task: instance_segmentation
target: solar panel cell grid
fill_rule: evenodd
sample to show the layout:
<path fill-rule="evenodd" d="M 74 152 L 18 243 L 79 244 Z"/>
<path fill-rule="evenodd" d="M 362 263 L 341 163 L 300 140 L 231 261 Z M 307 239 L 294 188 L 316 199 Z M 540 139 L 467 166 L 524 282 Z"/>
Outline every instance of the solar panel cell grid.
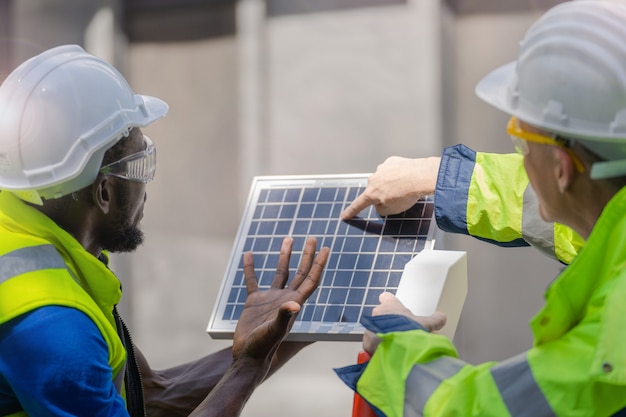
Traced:
<path fill-rule="evenodd" d="M 349 222 L 340 221 L 340 212 L 367 186 L 367 176 L 257 177 L 254 182 L 218 300 L 207 331 L 215 338 L 230 338 L 246 299 L 246 289 L 243 276 L 242 253 L 252 250 L 260 289 L 268 288 L 273 280 L 283 238 L 290 235 L 294 240 L 290 268 L 294 272 L 299 262 L 306 238 L 314 235 L 318 240 L 318 247 L 329 246 L 331 253 L 319 287 L 303 307 L 289 337 L 293 340 L 359 340 L 363 331 L 358 319 L 364 314 L 369 314 L 378 301 L 379 294 L 385 291 L 396 292 L 405 264 L 422 249 L 432 247 L 432 234 L 434 229 L 433 202 L 430 198 L 419 202 L 410 210 L 399 215 L 381 218 L 371 206 Z"/>

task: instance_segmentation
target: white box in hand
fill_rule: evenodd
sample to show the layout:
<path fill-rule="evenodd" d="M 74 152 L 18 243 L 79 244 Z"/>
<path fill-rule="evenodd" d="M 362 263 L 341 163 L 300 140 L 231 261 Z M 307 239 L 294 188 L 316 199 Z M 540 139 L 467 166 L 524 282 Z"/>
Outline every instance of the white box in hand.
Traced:
<path fill-rule="evenodd" d="M 427 316 L 438 310 L 446 314 L 447 320 L 446 324 L 438 333 L 445 335 L 451 340 L 454 336 L 466 296 L 468 287 L 467 280 L 467 257 L 465 251 L 423 250 L 406 264 L 395 296 L 414 314 L 418 316 Z"/>

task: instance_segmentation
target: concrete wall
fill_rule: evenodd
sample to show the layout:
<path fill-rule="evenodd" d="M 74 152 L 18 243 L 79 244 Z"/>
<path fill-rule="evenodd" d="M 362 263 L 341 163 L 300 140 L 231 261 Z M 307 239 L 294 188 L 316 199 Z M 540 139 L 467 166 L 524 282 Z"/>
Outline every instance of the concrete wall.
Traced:
<path fill-rule="evenodd" d="M 54 44 L 87 42 L 119 63 L 136 92 L 161 97 L 172 106 L 168 117 L 144 130 L 158 145 L 159 165 L 156 180 L 149 186 L 144 225 L 148 243 L 134 254 L 114 257 L 114 268 L 124 280 L 125 296 L 123 306 L 136 341 L 155 368 L 166 367 L 223 348 L 228 342 L 211 340 L 205 330 L 228 259 L 252 175 L 277 174 L 372 172 L 388 155 L 416 157 L 439 154 L 444 146 L 462 142 L 482 151 L 511 151 L 504 129 L 506 117 L 474 98 L 473 85 L 490 69 L 515 57 L 517 41 L 535 16 L 529 14 L 452 16 L 436 2 L 424 0 L 399 1 L 384 7 L 354 8 L 265 16 L 263 1 L 245 0 L 239 6 L 240 37 L 227 37 L 183 43 L 125 44 L 119 30 L 107 31 L 106 17 L 97 19 L 99 7 L 115 3 L 69 1 L 41 2 L 21 0 L 15 10 L 16 56 L 22 59 Z M 473 362 L 506 358 L 530 346 L 531 340 L 526 322 L 541 304 L 542 291 L 558 270 L 558 265 L 530 249 L 500 249 L 466 237 L 445 236 L 445 248 L 469 251 L 470 290 L 455 342 L 463 359 Z M 297 415 L 302 416 L 349 416 L 353 395 L 336 378 L 330 368 L 352 363 L 361 346 L 357 343 L 323 343 L 311 345 L 255 393 L 243 416 Z"/>

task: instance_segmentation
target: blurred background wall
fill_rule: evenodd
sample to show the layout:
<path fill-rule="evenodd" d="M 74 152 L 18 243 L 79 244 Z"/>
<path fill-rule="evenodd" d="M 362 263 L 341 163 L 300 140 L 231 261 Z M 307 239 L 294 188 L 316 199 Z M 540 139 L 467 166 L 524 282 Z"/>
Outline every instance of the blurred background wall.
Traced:
<path fill-rule="evenodd" d="M 253 175 L 273 174 L 371 173 L 388 156 L 420 157 L 440 154 L 443 147 L 463 142 L 476 150 L 495 152 L 512 151 L 504 129 L 506 117 L 474 96 L 474 84 L 489 70 L 515 58 L 519 39 L 533 20 L 554 1 L 490 0 L 88 0 L 0 0 L 0 70 L 4 75 L 23 60 L 50 47 L 73 42 L 117 65 L 137 92 L 165 99 L 171 107 L 169 116 L 145 129 L 160 150 L 157 178 L 148 188 L 148 202 L 143 223 L 148 242 L 134 254 L 115 256 L 113 268 L 123 280 L 125 292 L 122 306 L 136 341 L 155 368 L 168 367 L 228 346 L 229 342 L 212 340 L 205 331 L 229 256 Z M 541 305 L 544 288 L 559 271 L 559 265 L 530 249 L 501 249 L 463 236 L 444 237 L 444 248 L 468 251 L 470 288 L 455 340 L 461 357 L 472 363 L 505 358 L 531 346 L 528 320 Z M 353 395 L 335 376 L 331 368 L 355 362 L 360 343 L 318 342 L 309 347 L 255 392 L 243 416 L 350 416 Z"/>

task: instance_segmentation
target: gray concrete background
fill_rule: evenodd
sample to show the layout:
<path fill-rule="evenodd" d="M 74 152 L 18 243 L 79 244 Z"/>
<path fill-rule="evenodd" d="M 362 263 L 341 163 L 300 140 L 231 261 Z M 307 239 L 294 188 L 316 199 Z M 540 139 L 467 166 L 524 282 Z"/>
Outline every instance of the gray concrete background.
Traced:
<path fill-rule="evenodd" d="M 416 157 L 440 154 L 442 147 L 463 142 L 476 149 L 497 152 L 512 151 L 504 130 L 506 117 L 474 97 L 474 85 L 487 71 L 516 57 L 517 42 L 538 12 L 456 16 L 435 0 L 412 0 L 384 6 L 265 17 L 262 1 L 246 0 L 239 3 L 239 36 L 180 43 L 127 43 L 118 27 L 116 1 L 20 0 L 13 8 L 15 62 L 51 46 L 74 41 L 120 66 L 137 92 L 161 97 L 172 106 L 168 117 L 145 129 L 159 148 L 159 165 L 156 179 L 149 187 L 144 223 L 148 243 L 134 254 L 114 257 L 114 268 L 123 279 L 125 291 L 123 307 L 136 341 L 156 369 L 196 358 L 226 346 L 229 342 L 212 340 L 205 332 L 234 239 L 252 175 L 372 172 L 388 155 Z M 455 341 L 462 358 L 473 363 L 506 358 L 530 346 L 532 340 L 526 323 L 542 303 L 542 293 L 560 266 L 530 249 L 502 249 L 465 237 L 445 236 L 445 248 L 468 250 L 470 289 Z M 280 415 L 317 416 L 346 416 L 351 413 L 352 393 L 337 380 L 331 368 L 355 362 L 360 344 L 320 342 L 309 347 L 255 392 L 243 415 L 259 417 Z"/>

